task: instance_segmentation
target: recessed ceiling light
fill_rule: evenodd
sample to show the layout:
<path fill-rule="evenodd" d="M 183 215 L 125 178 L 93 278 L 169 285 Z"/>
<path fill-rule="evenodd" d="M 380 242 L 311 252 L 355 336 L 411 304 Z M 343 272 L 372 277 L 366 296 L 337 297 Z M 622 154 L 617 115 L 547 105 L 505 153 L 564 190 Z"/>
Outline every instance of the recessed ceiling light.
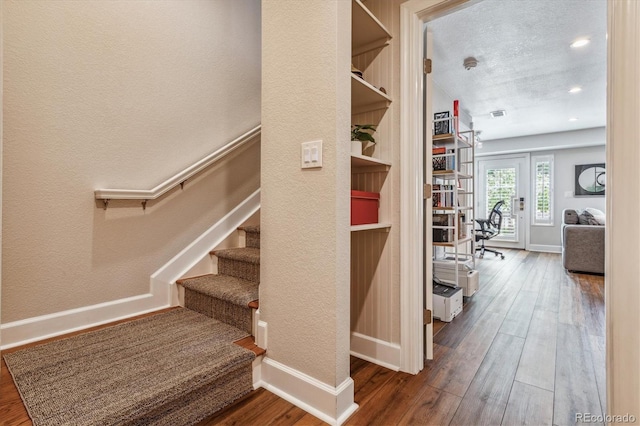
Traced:
<path fill-rule="evenodd" d="M 578 118 L 576 117 L 573 117 L 569 118 L 569 121 L 578 121 Z"/>
<path fill-rule="evenodd" d="M 569 91 L 569 93 L 573 93 L 571 94 L 577 93 L 583 90 L 582 89 L 582 88 L 578 86 L 574 86 L 576 87 L 572 87 Z"/>
<path fill-rule="evenodd" d="M 504 110 L 498 110 L 490 112 L 490 116 L 493 118 L 495 118 L 502 117 L 506 115 L 506 111 Z"/>
<path fill-rule="evenodd" d="M 583 39 L 579 39 L 573 42 L 570 46 L 570 47 L 575 48 L 583 47 L 590 43 L 590 40 L 585 38 Z"/>

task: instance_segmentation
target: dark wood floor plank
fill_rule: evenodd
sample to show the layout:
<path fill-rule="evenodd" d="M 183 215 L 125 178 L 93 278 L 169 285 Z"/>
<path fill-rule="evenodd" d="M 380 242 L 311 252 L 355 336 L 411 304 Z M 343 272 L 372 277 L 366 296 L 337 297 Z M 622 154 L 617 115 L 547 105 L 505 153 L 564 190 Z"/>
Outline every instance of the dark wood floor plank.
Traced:
<path fill-rule="evenodd" d="M 472 330 L 474 325 L 483 314 L 493 298 L 484 296 L 481 294 L 476 294 L 464 305 L 463 312 L 446 325 L 447 329 L 446 333 L 440 333 L 434 336 L 434 343 L 452 348 L 456 348 L 468 333 Z"/>
<path fill-rule="evenodd" d="M 590 413 L 596 416 L 602 416 L 600 401 L 591 356 L 591 345 L 581 327 L 569 324 L 558 322 L 558 329 L 554 407 L 554 425 L 575 424 L 577 413 Z"/>
<path fill-rule="evenodd" d="M 512 251 L 508 254 L 513 257 L 507 262 L 502 264 L 495 275 L 491 279 L 489 282 L 483 282 L 482 295 L 491 297 L 496 296 L 508 282 L 509 277 L 517 270 L 524 265 L 526 265 L 526 259 L 532 253 L 522 250 L 520 251 Z M 498 258 L 492 258 L 491 262 L 503 262 Z M 482 272 L 480 272 L 480 279 L 482 279 Z"/>
<path fill-rule="evenodd" d="M 542 426 L 553 424 L 553 392 L 515 381 L 513 385 L 503 420 L 501 424 L 505 426 L 520 425 Z"/>
<path fill-rule="evenodd" d="M 525 338 L 527 334 L 537 299 L 538 293 L 534 291 L 521 290 L 517 295 L 510 309 L 507 314 L 499 332 L 502 333 Z"/>
<path fill-rule="evenodd" d="M 513 383 L 524 342 L 524 338 L 498 333 L 494 340 L 469 388 L 461 402 L 450 425 L 493 425 L 500 424 L 503 418 Z"/>
<path fill-rule="evenodd" d="M 505 315 L 508 313 L 519 293 L 523 288 L 528 279 L 531 270 L 535 264 L 539 254 L 534 253 L 525 258 L 518 269 L 503 277 L 504 282 L 501 287 L 500 291 L 496 294 L 492 302 L 487 308 L 487 310 Z"/>
<path fill-rule="evenodd" d="M 557 334 L 557 321 L 556 314 L 548 311 L 536 310 L 533 314 L 529 329 L 516 375 L 516 380 L 526 384 L 532 385 L 546 390 L 553 391 L 555 383 L 556 350 Z"/>
<path fill-rule="evenodd" d="M 359 409 L 345 424 L 348 425 L 369 425 L 384 424 L 385 419 L 399 419 L 415 401 L 423 391 L 423 383 L 413 379 L 415 377 L 406 373 L 400 373 L 398 372 L 393 374 L 391 378 L 384 383 L 377 392 L 362 405 Z"/>
<path fill-rule="evenodd" d="M 495 337 L 502 323 L 504 316 L 495 313 L 487 312 L 474 326 L 472 330 L 452 352 L 445 362 L 436 371 L 430 371 L 427 377 L 427 383 L 434 387 L 462 397 L 467 390 Z"/>
<path fill-rule="evenodd" d="M 443 391 L 427 386 L 417 402 L 403 415 L 398 423 L 400 425 L 448 425 L 453 417 L 460 403 L 461 398 Z"/>
<path fill-rule="evenodd" d="M 395 372 L 387 368 L 371 363 L 367 362 L 364 368 L 359 369 L 354 373 L 351 376 L 354 381 L 354 403 L 361 405 L 366 404 L 368 400 L 374 397 L 377 392 L 381 389 L 384 384 L 392 378 Z"/>

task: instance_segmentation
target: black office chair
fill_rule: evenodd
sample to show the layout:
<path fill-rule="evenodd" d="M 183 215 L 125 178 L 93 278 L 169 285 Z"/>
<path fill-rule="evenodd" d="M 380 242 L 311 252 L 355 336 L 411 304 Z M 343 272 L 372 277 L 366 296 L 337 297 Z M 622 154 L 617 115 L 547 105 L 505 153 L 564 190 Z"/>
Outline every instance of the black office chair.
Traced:
<path fill-rule="evenodd" d="M 504 254 L 499 251 L 485 247 L 485 241 L 489 240 L 500 234 L 502 222 L 502 216 L 501 209 L 505 203 L 502 199 L 493 206 L 488 219 L 476 219 L 475 221 L 480 225 L 480 229 L 474 229 L 476 243 L 480 241 L 481 243 L 480 247 L 476 247 L 475 250 L 480 252 L 479 258 L 483 258 L 485 251 L 492 252 L 497 256 L 500 255 L 502 260 L 505 258 Z"/>

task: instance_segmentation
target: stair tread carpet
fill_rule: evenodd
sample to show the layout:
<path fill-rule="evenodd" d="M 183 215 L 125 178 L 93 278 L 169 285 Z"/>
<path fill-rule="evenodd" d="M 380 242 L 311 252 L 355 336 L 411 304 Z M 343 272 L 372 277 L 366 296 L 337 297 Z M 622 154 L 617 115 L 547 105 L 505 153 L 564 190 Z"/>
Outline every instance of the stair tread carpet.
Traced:
<path fill-rule="evenodd" d="M 216 250 L 212 251 L 211 254 L 221 258 L 233 260 L 240 261 L 252 264 L 260 264 L 260 249 L 252 247 L 248 247 L 244 248 L 236 248 Z"/>
<path fill-rule="evenodd" d="M 3 355 L 34 425 L 82 424 L 89 425 L 177 424 L 186 425 L 195 424 L 253 390 L 251 366 L 256 354 L 233 343 L 248 334 L 243 331 L 183 307 L 167 312 Z"/>
<path fill-rule="evenodd" d="M 256 226 L 242 226 L 237 229 L 245 232 L 245 239 L 246 247 L 260 248 L 260 225 Z"/>
<path fill-rule="evenodd" d="M 237 228 L 248 233 L 260 233 L 260 227 L 259 225 L 255 225 L 253 226 L 241 226 Z"/>
<path fill-rule="evenodd" d="M 197 277 L 181 279 L 178 283 L 187 289 L 236 304 L 243 307 L 248 307 L 249 303 L 258 299 L 258 290 L 259 284 L 239 278 L 225 275 L 216 275 L 210 274 Z"/>

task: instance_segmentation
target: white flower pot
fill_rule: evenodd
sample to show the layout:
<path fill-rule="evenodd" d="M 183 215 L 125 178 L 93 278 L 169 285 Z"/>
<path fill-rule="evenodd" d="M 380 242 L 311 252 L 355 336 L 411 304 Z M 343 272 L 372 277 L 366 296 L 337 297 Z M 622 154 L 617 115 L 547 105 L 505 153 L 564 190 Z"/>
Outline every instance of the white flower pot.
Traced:
<path fill-rule="evenodd" d="M 351 141 L 351 153 L 354 154 L 358 155 L 362 155 L 362 151 L 363 145 L 361 141 L 355 140 L 357 141 Z"/>

